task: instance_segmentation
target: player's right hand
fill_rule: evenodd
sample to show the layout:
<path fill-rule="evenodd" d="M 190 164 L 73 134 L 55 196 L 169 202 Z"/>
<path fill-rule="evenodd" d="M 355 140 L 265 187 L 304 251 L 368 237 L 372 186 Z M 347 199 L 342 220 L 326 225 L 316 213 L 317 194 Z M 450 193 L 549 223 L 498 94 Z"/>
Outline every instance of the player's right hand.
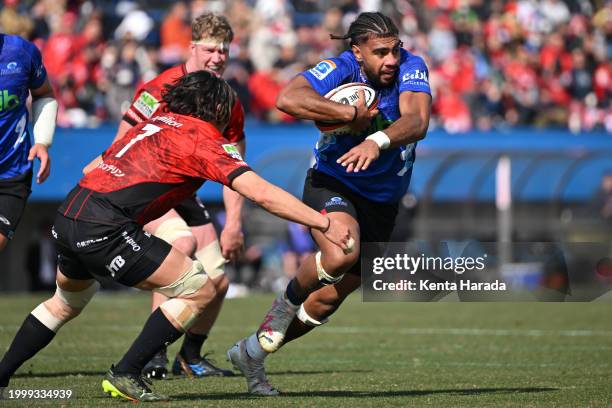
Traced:
<path fill-rule="evenodd" d="M 83 175 L 86 175 L 94 169 L 102 162 L 102 158 L 101 155 L 99 155 L 83 168 L 82 173 L 83 171 Z"/>
<path fill-rule="evenodd" d="M 329 218 L 330 222 L 329 227 L 325 233 L 324 231 L 324 236 L 330 241 L 342 249 L 346 253 L 352 252 L 352 246 L 350 241 L 353 241 L 351 235 L 349 228 L 344 224 L 332 218 Z"/>
<path fill-rule="evenodd" d="M 361 88 L 358 92 L 358 99 L 355 105 L 354 105 L 357 109 L 357 113 L 355 119 L 349 123 L 349 128 L 351 129 L 351 133 L 358 134 L 370 127 L 372 119 L 374 119 L 379 112 L 378 109 L 369 110 L 365 103 L 366 101 L 364 92 Z"/>

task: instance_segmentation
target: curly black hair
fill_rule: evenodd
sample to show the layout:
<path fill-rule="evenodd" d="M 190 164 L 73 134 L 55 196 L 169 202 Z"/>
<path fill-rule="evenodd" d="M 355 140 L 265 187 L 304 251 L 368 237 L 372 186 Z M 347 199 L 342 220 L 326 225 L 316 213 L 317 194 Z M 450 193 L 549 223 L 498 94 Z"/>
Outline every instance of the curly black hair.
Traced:
<path fill-rule="evenodd" d="M 217 125 L 226 126 L 229 122 L 232 109 L 236 101 L 236 94 L 226 81 L 205 70 L 200 70 L 188 74 L 180 78 L 173 85 L 165 85 L 165 91 L 163 95 L 163 100 L 169 111 L 180 114 L 195 117 L 204 121 L 213 123 Z"/>

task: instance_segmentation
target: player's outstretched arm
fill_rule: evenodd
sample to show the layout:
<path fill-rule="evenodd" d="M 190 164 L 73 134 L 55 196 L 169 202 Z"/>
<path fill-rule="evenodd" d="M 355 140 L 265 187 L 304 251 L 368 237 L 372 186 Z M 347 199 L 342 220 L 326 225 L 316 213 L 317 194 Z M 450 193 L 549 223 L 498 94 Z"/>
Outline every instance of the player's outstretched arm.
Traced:
<path fill-rule="evenodd" d="M 220 244 L 223 257 L 231 261 L 236 260 L 240 255 L 243 249 L 244 243 L 244 237 L 242 231 L 241 216 L 242 218 L 242 209 L 244 201 L 244 197 L 240 194 L 225 185 L 223 188 L 223 199 L 226 212 L 226 221 L 220 236 Z M 245 154 L 245 141 L 238 142 L 236 147 L 243 158 Z"/>
<path fill-rule="evenodd" d="M 323 215 L 304 204 L 296 198 L 284 190 L 268 182 L 252 171 L 248 171 L 235 178 L 232 182 L 231 187 L 243 195 L 273 214 L 290 221 L 294 221 L 323 232 L 325 237 L 345 251 L 349 252 L 352 248 L 349 242 L 351 237 L 349 228 L 345 225 L 341 223 Z"/>
<path fill-rule="evenodd" d="M 36 179 L 39 184 L 45 181 L 49 177 L 51 165 L 48 152 L 48 148 L 52 143 L 57 118 L 58 104 L 53 90 L 47 78 L 41 87 L 35 89 L 31 89 L 32 101 L 33 130 L 35 143 L 29 153 L 28 160 L 33 160 L 37 157 L 40 161 L 40 168 L 37 174 Z"/>

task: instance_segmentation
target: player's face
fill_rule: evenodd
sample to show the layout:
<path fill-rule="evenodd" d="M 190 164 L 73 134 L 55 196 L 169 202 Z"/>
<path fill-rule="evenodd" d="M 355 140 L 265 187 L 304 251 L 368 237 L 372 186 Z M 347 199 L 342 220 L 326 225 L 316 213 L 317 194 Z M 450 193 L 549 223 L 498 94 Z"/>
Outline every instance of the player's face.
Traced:
<path fill-rule="evenodd" d="M 200 41 L 192 43 L 191 48 L 192 57 L 198 70 L 206 70 L 220 77 L 225 70 L 229 54 L 229 48 L 228 44 L 212 40 L 200 40 Z"/>
<path fill-rule="evenodd" d="M 396 78 L 399 68 L 401 41 L 396 37 L 388 37 L 386 38 L 371 38 L 362 44 L 353 46 L 353 51 L 357 59 L 362 61 L 362 66 L 364 73 L 368 79 L 377 85 L 382 86 L 390 86 Z"/>

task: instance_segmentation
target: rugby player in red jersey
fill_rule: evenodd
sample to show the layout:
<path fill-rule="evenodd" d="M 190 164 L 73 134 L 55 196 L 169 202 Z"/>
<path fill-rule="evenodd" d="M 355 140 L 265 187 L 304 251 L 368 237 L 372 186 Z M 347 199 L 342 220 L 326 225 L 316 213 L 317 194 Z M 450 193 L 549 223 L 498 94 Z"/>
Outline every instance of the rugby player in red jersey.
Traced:
<path fill-rule="evenodd" d="M 162 96 L 168 110 L 137 125 L 105 151 L 101 164 L 82 178 L 60 206 L 52 231 L 58 250 L 57 290 L 53 297 L 37 306 L 26 318 L 0 363 L 0 387 L 6 387 L 15 371 L 26 361 L 50 343 L 62 325 L 77 316 L 89 302 L 99 286 L 96 280 L 111 279 L 127 286 L 160 292 L 169 297 L 149 317 L 141 332 L 121 360 L 110 368 L 102 383 L 104 391 L 112 396 L 135 401 L 154 401 L 167 399 L 152 391 L 142 375 L 143 366 L 162 348 L 172 343 L 188 330 L 215 297 L 215 288 L 199 260 L 193 260 L 164 241 L 146 232 L 142 226 L 157 218 L 193 194 L 205 180 L 212 180 L 230 187 L 277 216 L 300 223 L 322 232 L 328 240 L 344 250 L 349 250 L 350 233 L 348 227 L 310 208 L 285 191 L 265 181 L 250 169 L 235 148 L 222 134 L 227 124 L 236 99 L 235 93 L 225 81 L 206 71 L 197 71 L 181 78 Z M 126 311 L 117 309 L 118 322 L 124 322 Z M 112 335 L 106 341 L 113 342 Z"/>
<path fill-rule="evenodd" d="M 166 241 L 187 255 L 200 261 L 215 286 L 216 295 L 202 316 L 186 334 L 182 346 L 173 363 L 172 370 L 175 375 L 186 373 L 189 377 L 220 376 L 234 375 L 232 371 L 219 368 L 202 356 L 202 347 L 220 311 L 229 283 L 224 273 L 224 266 L 227 261 L 233 261 L 239 256 L 243 246 L 241 221 L 242 197 L 229 188 L 224 187 L 223 194 L 227 218 L 219 240 L 207 210 L 195 194 L 187 199 L 165 214 L 145 226 L 145 230 Z M 185 63 L 168 69 L 138 89 L 131 104 L 120 123 L 115 140 L 121 139 L 130 128 L 146 120 L 164 109 L 161 94 L 164 87 L 190 72 L 205 69 L 218 76 L 223 74 L 229 54 L 229 45 L 233 38 L 233 32 L 226 18 L 210 13 L 206 13 L 193 20 L 191 54 Z M 244 109 L 237 99 L 231 111 L 230 123 L 222 133 L 228 143 L 234 144 L 239 153 L 244 156 L 245 150 L 244 127 Z M 163 379 L 167 372 L 167 360 L 166 349 L 162 349 L 145 367 L 144 374 L 151 378 Z M 163 294 L 153 292 L 152 311 L 167 299 Z M 98 157 L 83 172 L 89 171 L 101 163 Z"/>

